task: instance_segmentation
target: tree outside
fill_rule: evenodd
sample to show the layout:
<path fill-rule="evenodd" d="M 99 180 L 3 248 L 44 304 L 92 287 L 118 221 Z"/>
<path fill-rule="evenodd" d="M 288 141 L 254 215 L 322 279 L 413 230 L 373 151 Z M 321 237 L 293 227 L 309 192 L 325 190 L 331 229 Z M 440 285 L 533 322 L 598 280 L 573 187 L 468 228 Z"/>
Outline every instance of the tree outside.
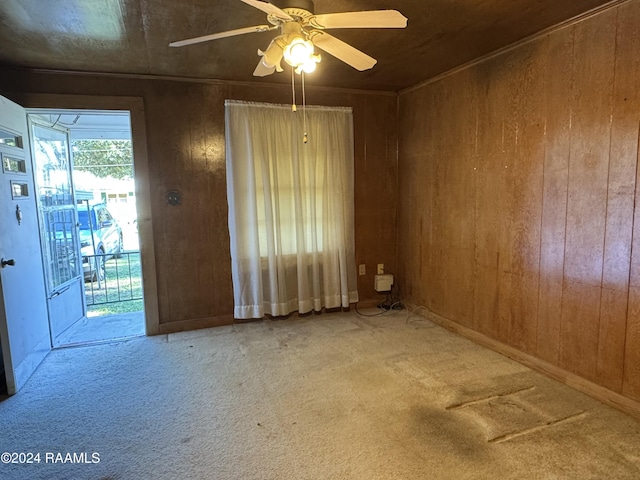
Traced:
<path fill-rule="evenodd" d="M 75 140 L 72 144 L 74 163 L 74 170 L 91 172 L 95 176 L 99 178 L 111 178 L 123 180 L 133 179 L 133 157 L 132 144 L 130 140 Z"/>

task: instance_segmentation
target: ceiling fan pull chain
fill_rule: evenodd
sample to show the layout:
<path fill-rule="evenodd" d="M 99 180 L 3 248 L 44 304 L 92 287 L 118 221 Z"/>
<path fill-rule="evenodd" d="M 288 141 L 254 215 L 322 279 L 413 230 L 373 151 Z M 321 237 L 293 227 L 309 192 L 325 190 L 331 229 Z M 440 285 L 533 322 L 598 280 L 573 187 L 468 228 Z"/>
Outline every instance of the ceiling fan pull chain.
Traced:
<path fill-rule="evenodd" d="M 295 81 L 294 70 L 292 67 L 291 71 L 292 81 L 292 112 L 296 112 L 297 111 L 295 95 Z"/>
<path fill-rule="evenodd" d="M 306 103 L 305 84 L 305 75 L 304 71 L 301 72 L 302 83 L 302 87 L 303 109 L 303 130 L 304 128 L 303 143 L 307 144 L 308 140 L 307 129 Z"/>

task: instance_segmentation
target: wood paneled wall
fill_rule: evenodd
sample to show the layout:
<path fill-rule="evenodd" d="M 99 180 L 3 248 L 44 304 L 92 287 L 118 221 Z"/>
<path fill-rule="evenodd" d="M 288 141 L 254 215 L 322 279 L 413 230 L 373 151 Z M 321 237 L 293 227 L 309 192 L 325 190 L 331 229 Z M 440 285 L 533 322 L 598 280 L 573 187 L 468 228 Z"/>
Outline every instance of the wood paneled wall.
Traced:
<path fill-rule="evenodd" d="M 429 84 L 401 94 L 399 110 L 399 151 L 398 256 L 399 280 L 409 302 L 424 305 L 437 314 L 634 400 L 640 400 L 640 208 L 633 208 L 640 196 L 640 183 L 637 179 L 640 114 L 640 1 L 636 0 L 555 32 Z"/>
<path fill-rule="evenodd" d="M 8 71 L 0 78 L 0 93 L 9 97 L 35 93 L 143 97 L 145 109 L 154 247 L 157 277 L 160 332 L 200 327 L 232 321 L 233 304 L 227 211 L 225 156 L 224 99 L 283 103 L 291 103 L 291 91 L 289 86 L 269 86 L 223 83 L 201 83 L 97 76 Z M 307 104 L 351 106 L 354 112 L 356 261 L 367 265 L 367 275 L 358 277 L 360 299 L 377 299 L 372 283 L 376 263 L 384 263 L 391 271 L 395 269 L 395 229 L 397 162 L 397 95 L 384 93 L 369 93 L 307 88 Z M 176 208 L 167 204 L 165 193 L 175 189 L 182 193 L 182 204 Z"/>

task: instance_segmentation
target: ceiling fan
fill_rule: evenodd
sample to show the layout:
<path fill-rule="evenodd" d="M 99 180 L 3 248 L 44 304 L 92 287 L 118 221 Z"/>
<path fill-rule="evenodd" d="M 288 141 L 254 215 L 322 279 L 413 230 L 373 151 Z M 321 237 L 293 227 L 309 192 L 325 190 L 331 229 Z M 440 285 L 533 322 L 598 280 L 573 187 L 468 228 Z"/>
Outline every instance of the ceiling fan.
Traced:
<path fill-rule="evenodd" d="M 320 14 L 314 14 L 313 0 L 282 0 L 282 7 L 260 0 L 240 0 L 266 13 L 269 25 L 260 25 L 211 34 L 170 43 L 170 47 L 179 47 L 249 33 L 280 30 L 280 34 L 273 39 L 265 51 L 257 50 L 261 58 L 253 74 L 261 77 L 283 71 L 281 64 L 283 58 L 298 73 L 304 72 L 309 73 L 314 71 L 321 56 L 314 53 L 314 46 L 326 52 L 360 71 L 370 69 L 376 64 L 377 60 L 326 32 L 327 29 L 353 28 L 405 28 L 408 20 L 397 10 L 383 10 Z"/>

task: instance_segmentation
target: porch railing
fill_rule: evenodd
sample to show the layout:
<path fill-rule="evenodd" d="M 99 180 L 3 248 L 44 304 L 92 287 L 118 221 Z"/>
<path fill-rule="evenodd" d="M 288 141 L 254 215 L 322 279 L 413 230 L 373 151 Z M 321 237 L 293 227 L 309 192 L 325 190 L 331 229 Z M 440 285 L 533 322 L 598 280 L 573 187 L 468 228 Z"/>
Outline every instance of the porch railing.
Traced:
<path fill-rule="evenodd" d="M 126 251 L 114 256 L 110 254 L 83 255 L 83 266 L 85 282 L 85 295 L 87 307 L 97 305 L 130 301 L 143 299 L 142 280 L 139 251 Z"/>

